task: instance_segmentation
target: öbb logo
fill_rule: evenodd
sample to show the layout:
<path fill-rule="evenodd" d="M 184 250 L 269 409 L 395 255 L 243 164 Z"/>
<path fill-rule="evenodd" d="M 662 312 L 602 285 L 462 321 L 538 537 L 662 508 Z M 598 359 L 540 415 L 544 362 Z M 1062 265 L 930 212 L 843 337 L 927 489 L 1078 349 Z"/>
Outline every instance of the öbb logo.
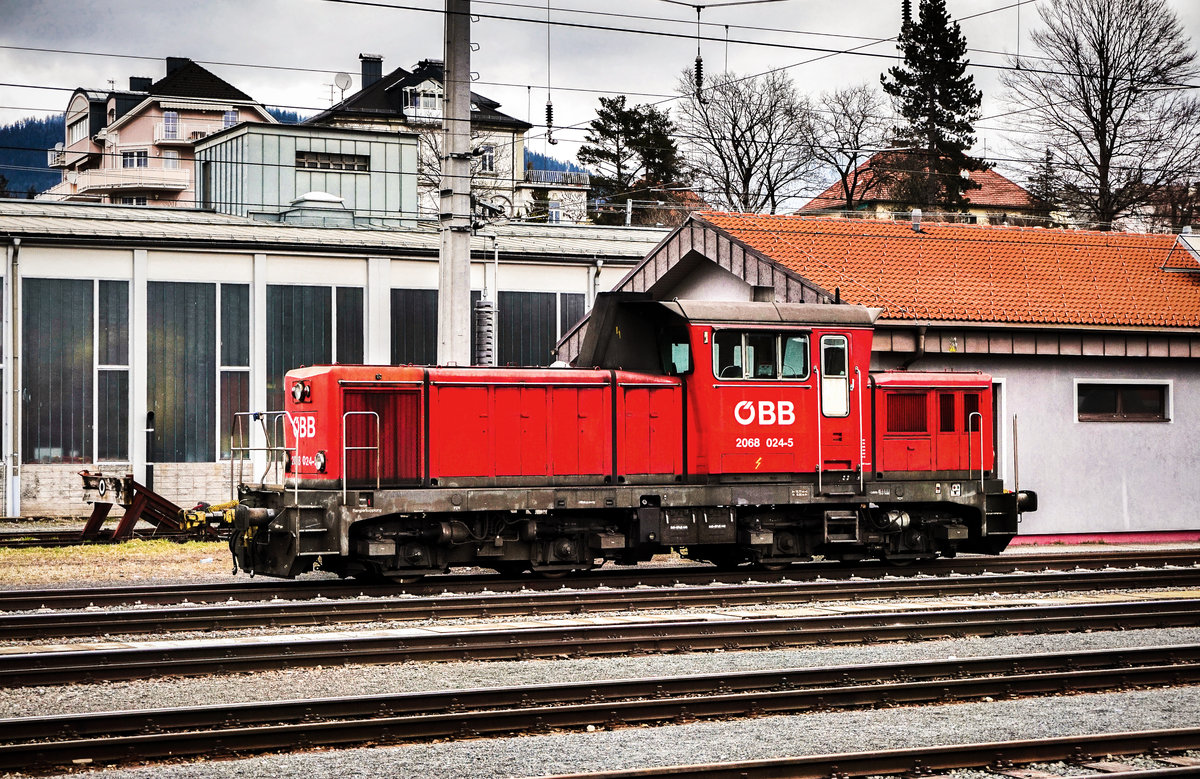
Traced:
<path fill-rule="evenodd" d="M 756 403 L 751 401 L 742 401 L 735 406 L 734 413 L 735 420 L 742 425 L 749 425 L 757 421 L 761 425 L 791 425 L 795 423 L 794 404 L 790 401 L 760 401 Z"/>

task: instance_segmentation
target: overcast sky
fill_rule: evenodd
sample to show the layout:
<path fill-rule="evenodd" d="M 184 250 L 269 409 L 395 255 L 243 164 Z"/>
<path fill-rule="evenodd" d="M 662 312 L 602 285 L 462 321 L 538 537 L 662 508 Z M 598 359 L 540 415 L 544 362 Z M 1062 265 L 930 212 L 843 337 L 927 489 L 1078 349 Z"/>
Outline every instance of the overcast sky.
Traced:
<path fill-rule="evenodd" d="M 353 76 L 351 91 L 359 89 L 359 52 L 382 54 L 385 71 L 442 56 L 442 0 L 379 0 L 371 5 L 307 0 L 0 0 L 0 45 L 49 49 L 41 52 L 0 47 L 0 82 L 52 89 L 0 86 L 0 123 L 62 109 L 75 86 L 127 88 L 129 75 L 163 76 L 166 56 L 189 56 L 263 103 L 311 113 L 329 106 L 332 77 L 341 70 Z M 505 113 L 542 124 L 549 80 L 557 127 L 583 126 L 592 117 L 600 94 L 628 94 L 633 102 L 669 101 L 679 74 L 696 56 L 696 16 L 694 8 L 661 0 L 551 0 L 550 20 L 582 26 L 546 25 L 546 0 L 473 1 L 473 70 L 479 75 L 474 90 L 500 102 Z M 702 11 L 701 48 L 708 74 L 727 68 L 742 75 L 785 66 L 801 91 L 814 92 L 866 81 L 878 85 L 880 72 L 895 62 L 894 38 L 899 26 L 901 0 L 786 0 L 723 8 L 714 0 Z M 950 14 L 961 21 L 973 64 L 1001 65 L 1009 53 L 1033 54 L 1028 31 L 1038 24 L 1037 3 L 1027 0 L 947 0 Z M 971 69 L 985 96 L 976 152 L 999 159 L 1010 155 L 1000 120 L 987 119 L 1005 110 L 995 70 Z M 555 130 L 562 143 L 547 150 L 536 127 L 528 147 L 564 158 L 572 157 L 583 131 Z M 1200 0 L 1168 0 L 1194 41 L 1200 41 Z"/>

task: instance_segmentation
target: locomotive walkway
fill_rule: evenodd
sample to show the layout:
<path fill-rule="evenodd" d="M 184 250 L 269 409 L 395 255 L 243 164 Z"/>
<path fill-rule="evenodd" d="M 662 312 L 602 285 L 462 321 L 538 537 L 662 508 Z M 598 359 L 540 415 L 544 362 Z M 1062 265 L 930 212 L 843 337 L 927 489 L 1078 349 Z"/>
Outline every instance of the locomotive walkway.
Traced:
<path fill-rule="evenodd" d="M 999 593 L 1059 592 L 1104 589 L 1139 589 L 1200 586 L 1200 567 L 1056 572 L 939 577 L 762 584 L 725 584 L 700 586 L 536 592 L 532 593 L 392 598 L 365 597 L 307 602 L 228 604 L 102 611 L 13 614 L 0 614 L 0 640 L 52 639 L 76 636 L 210 631 L 248 628 L 321 625 L 410 620 L 482 618 L 698 608 L 721 608 L 886 598 L 924 598 Z"/>
<path fill-rule="evenodd" d="M 1200 600 L 1159 598 L 1111 602 L 1075 602 L 1062 605 L 1019 605 L 994 608 L 921 609 L 779 617 L 730 618 L 726 615 L 710 615 L 708 619 L 626 618 L 575 619 L 566 624 L 502 623 L 481 627 L 449 626 L 384 630 L 361 633 L 329 633 L 188 641 L 165 641 L 94 644 L 78 649 L 60 646 L 33 651 L 12 648 L 0 654 L 0 686 L 16 687 L 319 666 L 455 660 L 488 660 L 770 648 L 853 643 L 1147 628 L 1200 627 Z"/>
<path fill-rule="evenodd" d="M 0 720 L 0 769 L 62 765 L 81 760 L 103 762 L 373 743 L 389 743 L 436 738 L 465 738 L 599 724 L 611 728 L 651 723 L 909 704 L 933 704 L 989 698 L 1057 694 L 1200 682 L 1200 645 L 1176 646 L 897 663 L 724 673 L 720 674 L 430 692 L 82 714 Z M 794 764 L 804 770 L 777 771 L 784 761 L 764 761 L 742 774 L 743 767 L 694 767 L 688 776 L 823 776 L 993 764 L 1001 754 L 1015 762 L 1080 756 L 1080 750 L 1035 749 L 1027 745 L 1020 757 L 999 749 L 949 748 L 956 759 L 982 762 L 925 761 L 923 751 L 876 753 L 877 761 L 847 760 L 835 770 L 811 757 Z M 1200 748 L 1199 729 L 1141 741 L 1104 742 L 1099 754 Z"/>

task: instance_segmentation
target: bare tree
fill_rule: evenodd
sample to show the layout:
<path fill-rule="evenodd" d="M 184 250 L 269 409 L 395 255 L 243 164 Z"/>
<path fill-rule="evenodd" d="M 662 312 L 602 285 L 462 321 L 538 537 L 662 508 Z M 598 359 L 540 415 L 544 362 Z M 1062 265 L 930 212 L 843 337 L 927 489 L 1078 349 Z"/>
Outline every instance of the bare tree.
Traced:
<path fill-rule="evenodd" d="M 734 211 L 776 213 L 784 201 L 799 195 L 804 188 L 812 162 L 808 145 L 802 141 L 811 126 L 810 112 L 787 75 L 777 71 L 758 76 L 740 78 L 730 73 L 716 75 L 698 95 L 691 72 L 684 73 L 677 88 L 683 97 L 676 121 L 686 140 L 684 147 L 695 185 L 711 205 Z"/>
<path fill-rule="evenodd" d="M 850 211 L 887 183 L 888 177 L 883 170 L 866 164 L 875 152 L 885 146 L 890 126 L 885 98 L 868 83 L 822 93 L 812 113 L 813 131 L 808 137 L 809 152 L 817 163 L 835 173 L 840 184 L 839 190 L 845 210 Z"/>
<path fill-rule="evenodd" d="M 1176 16 L 1164 0 L 1051 0 L 1038 8 L 1045 27 L 1032 33 L 1034 44 L 1053 62 L 1032 69 L 1015 66 L 1001 77 L 1020 111 L 1018 128 L 1032 139 L 1023 145 L 1031 162 L 1039 161 L 1047 143 L 1052 149 L 1063 204 L 1103 229 L 1153 201 L 1155 192 L 1168 183 L 1181 181 L 1200 157 L 1200 101 L 1187 94 L 1185 82 L 1197 75 L 1196 56 Z"/>
<path fill-rule="evenodd" d="M 506 214 L 512 215 L 514 206 L 509 195 L 514 185 L 514 176 L 524 174 L 515 169 L 515 163 L 510 158 L 514 141 L 511 136 L 490 134 L 473 128 L 471 132 L 471 145 L 474 152 L 470 163 L 471 193 L 477 200 L 503 209 Z M 443 135 L 440 125 L 418 128 L 418 162 L 417 166 L 418 208 L 421 215 L 437 214 L 440 207 L 441 170 Z"/>

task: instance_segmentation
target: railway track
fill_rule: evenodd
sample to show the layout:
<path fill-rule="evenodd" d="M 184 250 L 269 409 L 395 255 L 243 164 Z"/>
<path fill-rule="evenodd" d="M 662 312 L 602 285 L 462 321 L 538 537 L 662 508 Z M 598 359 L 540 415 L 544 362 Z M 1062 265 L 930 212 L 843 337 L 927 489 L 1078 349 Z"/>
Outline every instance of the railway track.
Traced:
<path fill-rule="evenodd" d="M 527 626 L 498 624 L 482 628 L 409 628 L 349 634 L 319 634 L 172 642 L 122 643 L 71 649 L 61 648 L 0 654 L 0 687 L 18 687 L 353 664 L 383 664 L 410 661 L 490 660 L 776 648 L 815 645 L 1148 628 L 1200 626 L 1200 599 L 1179 599 L 1127 602 L 824 615 L 738 619 L 639 620 L 608 624 Z"/>
<path fill-rule="evenodd" d="M 1093 775 L 1117 779 L 1160 779 L 1198 775 L 1200 760 L 1176 754 L 1200 748 L 1200 727 L 1165 730 L 1070 736 L 1061 738 L 937 746 L 928 748 L 863 752 L 717 764 L 676 766 L 620 771 L 554 775 L 545 779 L 625 779 L 669 776 L 678 779 L 825 779 L 832 776 L 845 777 L 880 775 L 934 776 L 933 772 L 995 769 L 998 775 L 1019 776 L 1014 767 L 1031 763 L 1066 763 Z M 1122 765 L 1113 756 L 1146 756 L 1160 763 L 1163 768 L 1143 769 Z M 1038 772 L 1026 776 L 1052 775 Z"/>
<path fill-rule="evenodd" d="M 1192 550 L 1013 555 L 968 557 L 933 561 L 899 570 L 882 564 L 849 566 L 830 562 L 803 563 L 776 573 L 742 568 L 727 572 L 706 566 L 641 567 L 631 569 L 605 568 L 551 580 L 532 578 L 505 578 L 495 574 L 455 574 L 429 577 L 416 583 L 404 585 L 367 585 L 353 580 L 256 580 L 211 584 L 197 583 L 68 589 L 0 590 L 0 611 L 172 604 L 181 602 L 206 603 L 279 599 L 300 600 L 319 598 L 338 599 L 403 595 L 428 596 L 447 594 L 487 593 L 651 586 L 731 584 L 735 583 L 865 579 L 884 580 L 922 576 L 943 577 L 974 574 L 1086 569 L 1119 570 L 1147 567 L 1200 567 L 1200 549 Z"/>
<path fill-rule="evenodd" d="M 895 705 L 912 705 L 1200 682 L 1200 645 L 977 658 L 904 663 L 738 672 L 708 675 L 476 689 L 68 715 L 0 720 L 0 769 L 61 765 L 82 760 L 105 762 L 200 755 L 207 756 L 286 749 L 520 733 L 597 724 L 616 727 L 690 720 Z M 1200 730 L 1184 746 L 1159 748 L 1193 748 L 1200 743 Z M 886 762 L 869 764 L 875 774 Z"/>
<path fill-rule="evenodd" d="M 92 545 L 119 544 L 131 540 L 165 539 L 181 542 L 198 540 L 194 533 L 154 530 L 134 531 L 130 538 L 113 538 L 110 531 L 103 531 L 95 538 L 84 539 L 79 530 L 61 531 L 22 531 L 0 532 L 0 548 L 53 548 Z"/>
<path fill-rule="evenodd" d="M 458 596 L 353 598 L 332 600 L 226 604 L 106 611 L 0 614 L 0 640 L 39 640 L 84 636 L 122 634 L 126 635 L 291 626 L 303 626 L 410 620 L 486 618 L 644 610 L 734 607 L 738 606 L 888 598 L 919 598 L 998 593 L 1062 592 L 1071 590 L 1194 587 L 1200 585 L 1200 568 L 1162 568 L 923 578 L 745 584 L 540 592 Z"/>

